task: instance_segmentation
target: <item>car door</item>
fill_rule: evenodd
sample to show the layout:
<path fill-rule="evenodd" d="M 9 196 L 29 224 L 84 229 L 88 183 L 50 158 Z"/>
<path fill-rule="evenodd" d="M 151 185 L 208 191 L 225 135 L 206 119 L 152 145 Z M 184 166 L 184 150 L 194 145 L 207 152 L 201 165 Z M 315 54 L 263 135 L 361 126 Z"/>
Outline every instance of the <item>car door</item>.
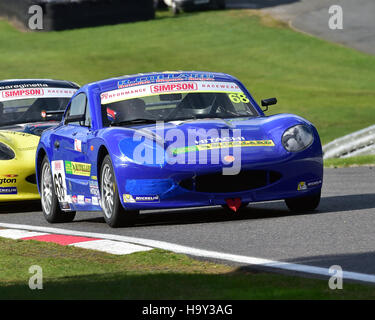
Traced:
<path fill-rule="evenodd" d="M 76 209 L 85 205 L 88 200 L 90 192 L 89 182 L 91 174 L 91 164 L 88 159 L 87 155 L 88 141 L 92 135 L 90 109 L 87 97 L 85 93 L 80 93 L 72 99 L 65 116 L 65 123 L 55 133 L 53 137 L 54 157 L 53 161 L 59 161 L 63 160 L 63 165 L 65 169 L 64 176 L 67 199 Z M 77 117 L 84 116 L 83 121 L 69 121 L 70 118 Z"/>

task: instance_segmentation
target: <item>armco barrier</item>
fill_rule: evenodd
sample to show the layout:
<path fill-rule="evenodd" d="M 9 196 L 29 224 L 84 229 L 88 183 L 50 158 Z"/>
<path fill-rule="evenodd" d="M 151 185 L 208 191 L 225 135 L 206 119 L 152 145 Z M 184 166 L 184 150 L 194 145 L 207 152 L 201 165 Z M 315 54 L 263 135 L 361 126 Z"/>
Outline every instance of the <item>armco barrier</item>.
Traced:
<path fill-rule="evenodd" d="M 29 20 L 32 16 L 29 12 L 29 8 L 33 5 L 39 5 L 43 11 L 43 31 L 60 30 L 120 23 L 153 19 L 155 15 L 153 0 L 0 0 L 0 15 L 9 19 L 16 20 L 28 28 L 29 24 Z"/>
<path fill-rule="evenodd" d="M 375 124 L 369 127 L 355 132 L 334 140 L 331 142 L 323 146 L 324 159 L 331 158 L 344 158 L 352 156 L 375 154 Z"/>

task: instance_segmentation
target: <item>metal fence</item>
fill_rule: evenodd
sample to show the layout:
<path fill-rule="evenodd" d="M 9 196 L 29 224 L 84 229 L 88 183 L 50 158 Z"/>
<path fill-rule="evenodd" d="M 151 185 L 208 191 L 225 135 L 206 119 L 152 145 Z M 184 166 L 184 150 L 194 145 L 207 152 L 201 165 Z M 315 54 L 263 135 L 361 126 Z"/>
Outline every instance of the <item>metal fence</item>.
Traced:
<path fill-rule="evenodd" d="M 344 158 L 353 156 L 375 154 L 375 125 L 373 125 L 367 128 L 366 128 L 336 139 L 329 143 L 323 146 L 324 159 L 333 158 Z"/>

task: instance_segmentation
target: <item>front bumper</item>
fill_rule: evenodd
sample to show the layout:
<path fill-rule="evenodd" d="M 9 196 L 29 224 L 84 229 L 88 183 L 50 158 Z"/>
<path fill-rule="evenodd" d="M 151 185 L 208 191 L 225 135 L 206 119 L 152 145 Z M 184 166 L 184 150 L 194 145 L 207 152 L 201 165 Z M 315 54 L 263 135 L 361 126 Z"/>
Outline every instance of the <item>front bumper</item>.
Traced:
<path fill-rule="evenodd" d="M 229 192 L 209 192 L 206 187 L 205 192 L 198 192 L 194 186 L 181 182 L 190 180 L 188 173 L 159 171 L 155 172 L 155 176 L 139 179 L 136 171 L 130 177 L 125 172 L 117 177 L 121 201 L 125 209 L 148 209 L 224 205 L 227 198 L 240 198 L 242 202 L 255 202 L 277 200 L 298 197 L 316 193 L 321 189 L 323 181 L 323 161 L 321 155 L 306 157 L 294 154 L 293 158 L 270 164 L 250 164 L 243 166 L 241 170 L 250 173 L 247 178 L 251 179 L 252 172 L 265 172 L 268 179 L 264 184 L 250 183 L 251 187 L 249 190 L 233 191 L 234 187 L 228 188 Z M 212 190 L 218 190 L 217 186 L 221 180 L 212 180 Z M 195 181 L 196 173 L 189 175 Z M 230 178 L 223 181 L 229 185 Z M 222 191 L 226 189 L 224 184 Z M 234 176 L 234 183 L 237 183 Z"/>

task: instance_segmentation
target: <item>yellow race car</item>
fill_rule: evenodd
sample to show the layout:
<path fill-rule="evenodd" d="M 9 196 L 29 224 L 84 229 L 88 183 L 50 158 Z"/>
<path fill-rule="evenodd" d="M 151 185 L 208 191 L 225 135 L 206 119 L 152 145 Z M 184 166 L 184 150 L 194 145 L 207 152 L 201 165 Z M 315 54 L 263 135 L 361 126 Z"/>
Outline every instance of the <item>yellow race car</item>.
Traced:
<path fill-rule="evenodd" d="M 56 126 L 61 120 L 62 114 L 71 97 L 80 88 L 77 84 L 67 81 L 47 80 L 29 79 L 27 80 L 8 80 L 0 81 L 0 202 L 6 202 L 24 200 L 34 200 L 40 198 L 36 184 L 35 167 L 35 154 L 40 136 L 44 130 Z"/>

